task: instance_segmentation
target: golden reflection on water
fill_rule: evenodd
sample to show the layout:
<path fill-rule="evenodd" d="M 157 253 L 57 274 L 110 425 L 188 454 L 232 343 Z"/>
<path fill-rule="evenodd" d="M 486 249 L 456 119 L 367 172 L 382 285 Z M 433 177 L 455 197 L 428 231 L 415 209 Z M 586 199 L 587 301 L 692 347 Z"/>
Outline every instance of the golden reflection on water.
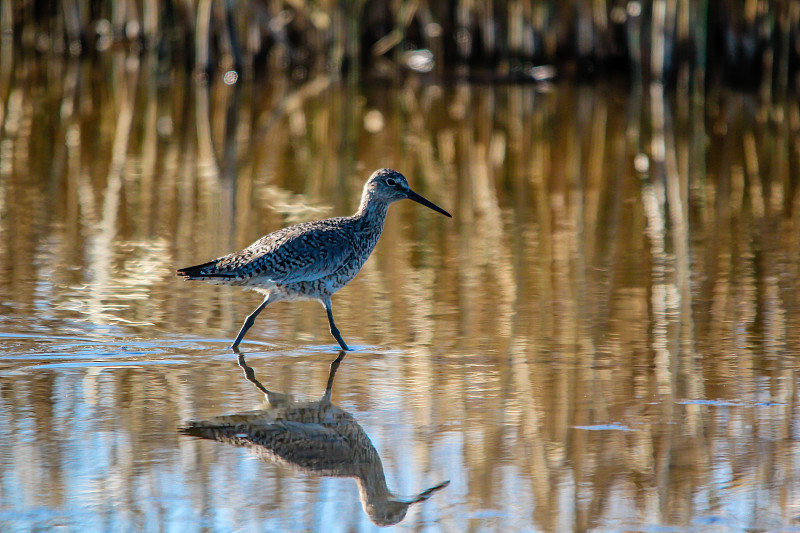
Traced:
<path fill-rule="evenodd" d="M 387 467 L 388 484 L 410 494 L 441 478 L 452 484 L 410 514 L 400 527 L 460 530 L 610 530 L 798 527 L 800 491 L 796 441 L 798 325 L 800 111 L 797 102 L 777 103 L 724 90 L 711 90 L 705 101 L 619 85 L 490 86 L 409 78 L 397 86 L 357 85 L 322 77 L 298 84 L 279 78 L 204 88 L 176 72 L 159 72 L 152 60 L 115 55 L 106 65 L 20 60 L 0 72 L 0 442 L 0 523 L 21 530 L 41 525 L 89 523 L 93 529 L 170 527 L 314 529 L 332 519 L 340 528 L 367 529 L 356 496 L 345 487 L 257 463 L 224 449 L 189 444 L 175 432 L 180 422 L 250 409 L 252 401 L 226 348 L 260 297 L 240 290 L 181 283 L 173 269 L 242 248 L 261 235 L 293 222 L 353 212 L 365 177 L 384 165 L 403 171 L 414 188 L 455 215 L 448 220 L 407 201 L 393 206 L 377 251 L 356 279 L 334 297 L 339 329 L 359 349 L 348 359 L 336 403 L 357 414 Z M 243 346 L 277 389 L 312 397 L 320 389 L 332 351 L 324 311 L 314 302 L 271 306 L 259 318 Z M 332 518 L 326 502 L 345 510 Z"/>

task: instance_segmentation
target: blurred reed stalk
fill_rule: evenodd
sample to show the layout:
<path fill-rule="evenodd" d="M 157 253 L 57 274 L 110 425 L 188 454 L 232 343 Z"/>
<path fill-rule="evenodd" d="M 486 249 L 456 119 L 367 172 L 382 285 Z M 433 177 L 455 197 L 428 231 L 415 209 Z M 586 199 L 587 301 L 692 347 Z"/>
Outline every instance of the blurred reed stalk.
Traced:
<path fill-rule="evenodd" d="M 768 1 L 611 0 L 525 1 L 456 0 L 445 3 L 428 0 L 370 0 L 313 2 L 306 0 L 91 0 L 0 0 L 0 29 L 4 38 L 28 54 L 83 55 L 127 45 L 139 50 L 155 50 L 168 67 L 184 65 L 201 76 L 216 71 L 243 70 L 246 76 L 272 68 L 291 69 L 304 77 L 311 69 L 335 73 L 359 69 L 393 75 L 405 68 L 425 72 L 464 72 L 491 79 L 526 81 L 551 77 L 554 71 L 537 69 L 536 65 L 555 65 L 560 72 L 599 77 L 614 71 L 629 71 L 634 79 L 684 85 L 700 93 L 709 79 L 781 96 L 794 87 L 800 61 L 800 0 Z"/>

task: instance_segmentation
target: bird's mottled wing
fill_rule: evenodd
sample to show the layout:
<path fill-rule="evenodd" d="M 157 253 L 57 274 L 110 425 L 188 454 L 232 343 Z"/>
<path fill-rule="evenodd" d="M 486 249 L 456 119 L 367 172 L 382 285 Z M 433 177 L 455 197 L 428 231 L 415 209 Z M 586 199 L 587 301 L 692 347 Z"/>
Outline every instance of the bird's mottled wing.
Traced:
<path fill-rule="evenodd" d="M 254 446 L 262 447 L 283 460 L 304 468 L 321 469 L 330 468 L 351 462 L 355 459 L 353 448 L 349 439 L 335 428 L 328 425 L 281 420 L 277 421 L 263 420 L 254 412 L 255 416 L 239 417 L 238 415 L 218 417 L 207 421 L 191 421 L 179 429 L 182 433 L 193 436 L 232 444 L 238 446 Z M 248 418 L 249 422 L 238 418 Z"/>
<path fill-rule="evenodd" d="M 335 428 L 320 424 L 313 424 L 290 421 L 277 421 L 268 427 L 254 431 L 251 436 L 252 442 L 269 448 L 277 455 L 287 461 L 306 468 L 330 468 L 334 465 L 351 462 L 355 459 L 351 443 L 348 439 Z"/>
<path fill-rule="evenodd" d="M 290 283 L 302 281 L 312 281 L 332 274 L 348 263 L 354 251 L 353 244 L 347 239 L 351 232 L 341 230 L 348 222 L 346 218 L 335 218 L 298 224 L 275 232 L 263 237 L 242 251 L 221 258 L 214 263 L 216 273 L 238 277 L 262 276 L 276 283 Z"/>

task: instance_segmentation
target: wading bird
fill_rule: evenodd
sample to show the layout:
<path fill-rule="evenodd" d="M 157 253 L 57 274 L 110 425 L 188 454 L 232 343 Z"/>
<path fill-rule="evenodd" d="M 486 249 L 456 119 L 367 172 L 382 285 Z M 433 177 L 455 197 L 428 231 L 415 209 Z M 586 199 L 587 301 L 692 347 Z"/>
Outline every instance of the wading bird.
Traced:
<path fill-rule="evenodd" d="M 331 296 L 354 278 L 369 257 L 380 237 L 389 206 L 393 202 L 404 199 L 410 199 L 449 217 L 449 213 L 410 189 L 406 178 L 397 171 L 384 168 L 374 172 L 364 186 L 358 210 L 352 216 L 332 218 L 297 224 L 263 236 L 245 249 L 199 265 L 179 269 L 176 273 L 188 280 L 204 280 L 215 284 L 241 286 L 264 294 L 264 300 L 245 320 L 232 346 L 235 351 L 257 316 L 270 304 L 281 300 L 316 299 L 326 308 L 331 333 L 343 350 L 349 350 L 334 322 L 332 310 Z"/>
<path fill-rule="evenodd" d="M 188 421 L 178 429 L 184 434 L 247 448 L 266 462 L 288 466 L 301 472 L 319 476 L 352 477 L 357 483 L 363 508 L 373 522 L 381 527 L 396 524 L 404 518 L 410 506 L 428 499 L 436 492 L 448 486 L 450 481 L 442 482 L 408 499 L 397 498 L 388 488 L 380 456 L 365 431 L 350 413 L 331 403 L 331 393 L 335 374 L 346 353 L 342 350 L 331 365 L 326 390 L 319 401 L 298 402 L 288 395 L 268 390 L 256 378 L 253 369 L 247 365 L 243 355 L 239 355 L 238 362 L 248 380 L 264 393 L 269 405 L 264 409 L 214 417 L 208 420 Z"/>

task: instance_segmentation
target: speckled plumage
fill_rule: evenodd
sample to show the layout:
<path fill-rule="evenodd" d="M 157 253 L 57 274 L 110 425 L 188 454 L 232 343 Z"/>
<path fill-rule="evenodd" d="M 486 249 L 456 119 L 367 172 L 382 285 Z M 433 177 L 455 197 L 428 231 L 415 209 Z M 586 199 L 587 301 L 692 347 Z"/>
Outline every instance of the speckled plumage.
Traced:
<path fill-rule="evenodd" d="M 436 491 L 448 485 L 447 481 L 429 489 L 409 500 L 398 499 L 388 489 L 380 456 L 366 433 L 351 414 L 331 403 L 331 390 L 336 371 L 346 352 L 342 351 L 337 359 L 332 363 L 326 390 L 320 401 L 295 402 L 289 396 L 269 391 L 256 379 L 252 370 L 245 362 L 243 356 L 239 356 L 239 363 L 248 379 L 268 396 L 269 406 L 264 409 L 188 422 L 180 428 L 181 433 L 247 448 L 262 460 L 291 467 L 302 472 L 321 476 L 352 477 L 357 482 L 363 507 L 372 521 L 381 526 L 394 524 L 402 520 L 411 504 L 426 500 Z"/>
<path fill-rule="evenodd" d="M 318 299 L 327 310 L 332 334 L 343 349 L 348 349 L 333 321 L 330 298 L 337 291 L 349 283 L 357 274 L 372 252 L 380 237 L 389 206 L 393 201 L 409 198 L 448 216 L 447 212 L 412 191 L 403 175 L 391 169 L 380 169 L 372 174 L 365 184 L 359 208 L 354 215 L 297 224 L 266 235 L 243 250 L 213 260 L 206 263 L 177 270 L 179 274 L 189 280 L 204 280 L 215 284 L 243 286 L 265 294 L 265 300 L 245 321 L 233 345 L 236 348 L 260 311 L 269 304 L 280 300 Z"/>

